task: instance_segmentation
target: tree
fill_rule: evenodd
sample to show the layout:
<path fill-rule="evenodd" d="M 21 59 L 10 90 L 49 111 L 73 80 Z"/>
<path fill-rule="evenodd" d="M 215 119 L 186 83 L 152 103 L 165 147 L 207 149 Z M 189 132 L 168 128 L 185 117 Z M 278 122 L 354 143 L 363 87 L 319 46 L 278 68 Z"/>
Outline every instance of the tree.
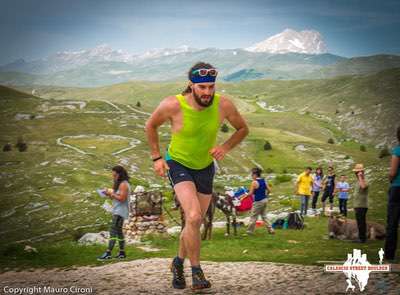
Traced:
<path fill-rule="evenodd" d="M 360 145 L 360 151 L 365 152 L 366 152 L 366 148 L 365 145 Z"/>
<path fill-rule="evenodd" d="M 334 144 L 334 139 L 330 138 L 329 138 L 327 142 L 330 144 Z"/>
<path fill-rule="evenodd" d="M 136 107 L 141 107 L 141 104 L 139 100 L 136 104 Z"/>

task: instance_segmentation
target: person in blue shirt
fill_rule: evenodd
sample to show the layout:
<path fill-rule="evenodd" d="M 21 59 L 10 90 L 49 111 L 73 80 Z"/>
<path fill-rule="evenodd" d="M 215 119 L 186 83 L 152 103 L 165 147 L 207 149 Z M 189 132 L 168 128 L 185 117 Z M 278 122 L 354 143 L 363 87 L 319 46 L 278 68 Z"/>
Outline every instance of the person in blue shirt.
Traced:
<path fill-rule="evenodd" d="M 341 175 L 340 177 L 340 181 L 337 184 L 335 189 L 338 194 L 339 204 L 340 214 L 347 217 L 347 201 L 349 197 L 349 190 L 350 188 L 349 183 L 346 182 L 346 177 L 345 175 Z"/>
<path fill-rule="evenodd" d="M 387 225 L 386 229 L 385 252 L 385 260 L 390 261 L 394 260 L 397 246 L 397 239 L 398 227 L 400 219 L 400 152 L 400 125 L 397 129 L 397 134 L 398 144 L 393 148 L 389 175 L 390 185 L 388 202 L 387 211 Z"/>
<path fill-rule="evenodd" d="M 247 230 L 247 234 L 253 234 L 258 217 L 260 215 L 266 226 L 268 233 L 273 234 L 275 233 L 271 225 L 268 221 L 266 215 L 266 209 L 267 205 L 268 197 L 271 191 L 270 187 L 263 177 L 261 177 L 262 170 L 257 167 L 252 169 L 251 173 L 253 181 L 252 182 L 249 191 L 248 195 L 253 195 L 254 202 L 253 203 L 252 211 L 250 219 L 250 223 Z"/>

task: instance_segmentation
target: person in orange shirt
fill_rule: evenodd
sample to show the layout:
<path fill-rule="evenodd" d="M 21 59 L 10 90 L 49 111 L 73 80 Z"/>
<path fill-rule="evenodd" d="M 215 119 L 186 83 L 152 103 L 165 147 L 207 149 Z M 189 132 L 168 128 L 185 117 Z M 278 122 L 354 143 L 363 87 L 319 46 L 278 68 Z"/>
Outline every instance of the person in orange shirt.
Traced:
<path fill-rule="evenodd" d="M 309 199 L 312 193 L 313 178 L 311 174 L 312 170 L 312 168 L 311 167 L 307 167 L 305 171 L 298 176 L 296 183 L 296 187 L 295 194 L 301 196 L 301 204 L 300 215 L 305 216 L 303 215 L 307 215 L 308 205 Z"/>

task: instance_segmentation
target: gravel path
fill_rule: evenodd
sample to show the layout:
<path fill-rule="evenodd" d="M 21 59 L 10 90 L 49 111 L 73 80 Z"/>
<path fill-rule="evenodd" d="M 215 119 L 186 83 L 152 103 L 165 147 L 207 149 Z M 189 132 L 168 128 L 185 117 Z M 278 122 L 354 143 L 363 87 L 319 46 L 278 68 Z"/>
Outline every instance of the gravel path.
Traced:
<path fill-rule="evenodd" d="M 69 290 L 73 286 L 81 288 L 92 288 L 92 292 L 76 292 L 68 291 L 69 294 L 194 294 L 190 289 L 191 280 L 189 267 L 185 268 L 188 288 L 184 290 L 173 290 L 170 285 L 169 259 L 154 258 L 109 264 L 97 267 L 79 267 L 67 269 L 59 269 L 24 271 L 20 272 L 10 271 L 0 274 L 0 280 L 1 294 L 6 294 L 4 287 L 39 287 L 43 288 L 47 286 L 60 288 L 64 287 Z M 323 267 L 257 262 L 226 262 L 222 263 L 210 262 L 203 262 L 202 266 L 206 275 L 212 282 L 212 288 L 199 293 L 216 294 L 286 294 L 345 294 L 346 286 L 345 276 L 341 273 L 324 273 Z M 399 273 L 371 273 L 366 290 L 362 293 L 350 291 L 346 294 L 400 294 L 400 278 Z M 61 294 L 59 293 L 46 293 L 50 294 Z"/>

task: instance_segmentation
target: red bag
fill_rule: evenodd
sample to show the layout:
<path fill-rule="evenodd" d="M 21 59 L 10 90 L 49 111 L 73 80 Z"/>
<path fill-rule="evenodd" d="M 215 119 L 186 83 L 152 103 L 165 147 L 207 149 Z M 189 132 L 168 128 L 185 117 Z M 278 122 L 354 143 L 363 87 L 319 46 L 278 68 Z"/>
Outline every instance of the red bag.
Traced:
<path fill-rule="evenodd" d="M 252 209 L 253 201 L 253 195 L 247 195 L 241 199 L 241 203 L 240 205 L 235 207 L 238 212 L 243 212 L 248 211 Z"/>

